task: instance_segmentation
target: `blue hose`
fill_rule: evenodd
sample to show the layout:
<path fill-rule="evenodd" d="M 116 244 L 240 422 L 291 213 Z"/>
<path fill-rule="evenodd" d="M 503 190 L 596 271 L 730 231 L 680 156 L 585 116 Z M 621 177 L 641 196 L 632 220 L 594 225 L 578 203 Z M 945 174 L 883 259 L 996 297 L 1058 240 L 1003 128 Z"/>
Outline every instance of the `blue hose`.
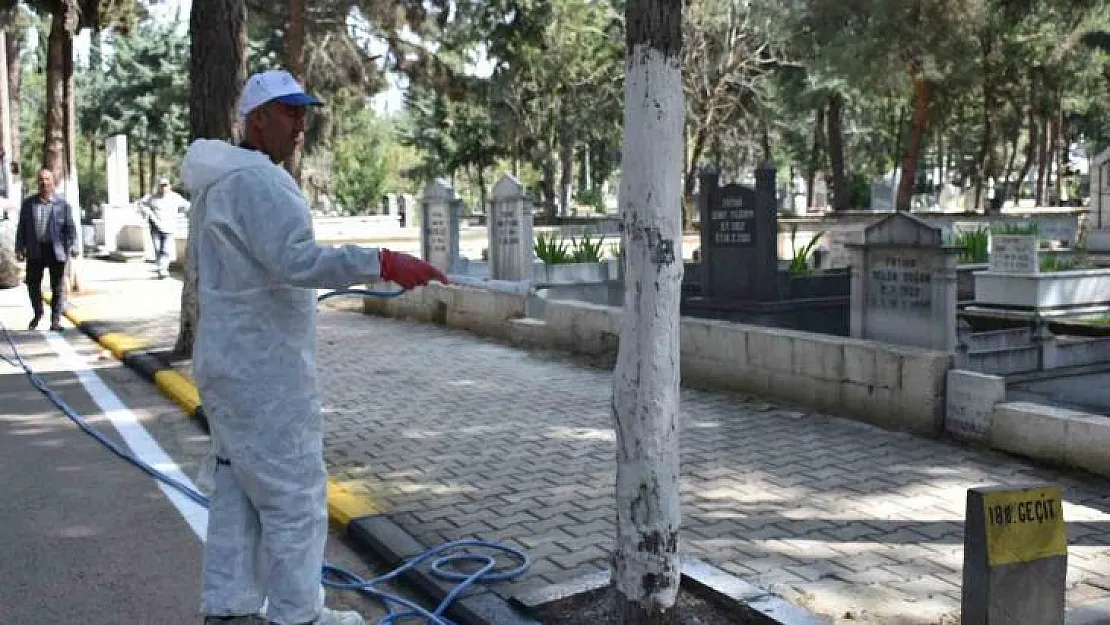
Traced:
<path fill-rule="evenodd" d="M 377 625 L 394 625 L 404 619 L 423 619 L 424 625 L 456 625 L 444 616 L 452 603 L 473 584 L 512 580 L 523 574 L 531 565 L 530 557 L 523 551 L 507 546 L 480 540 L 459 540 L 445 543 L 428 550 L 390 572 L 378 577 L 367 580 L 352 572 L 325 562 L 322 571 L 322 584 L 329 588 L 356 591 L 381 604 L 388 614 Z M 81 429 L 122 459 L 137 467 L 150 476 L 174 488 L 202 507 L 209 508 L 209 499 L 197 491 L 157 470 L 115 443 L 89 424 L 86 419 L 66 403 L 23 359 L 6 326 L 0 322 L 0 328 L 13 353 L 14 359 L 0 354 L 0 360 L 24 371 L 34 387 L 41 392 Z M 458 583 L 431 612 L 402 597 L 380 590 L 375 586 L 391 581 L 431 559 L 431 573 L 443 580 Z M 359 289 L 345 289 L 321 295 L 317 301 L 340 295 L 358 295 L 380 297 L 396 297 L 404 292 L 381 292 Z M 516 563 L 512 567 L 498 569 L 496 557 L 500 553 Z M 462 573 L 455 566 L 462 563 L 481 565 L 472 573 Z M 476 553 L 467 549 L 484 549 L 493 553 Z M 404 611 L 395 611 L 394 605 L 404 607 Z"/>

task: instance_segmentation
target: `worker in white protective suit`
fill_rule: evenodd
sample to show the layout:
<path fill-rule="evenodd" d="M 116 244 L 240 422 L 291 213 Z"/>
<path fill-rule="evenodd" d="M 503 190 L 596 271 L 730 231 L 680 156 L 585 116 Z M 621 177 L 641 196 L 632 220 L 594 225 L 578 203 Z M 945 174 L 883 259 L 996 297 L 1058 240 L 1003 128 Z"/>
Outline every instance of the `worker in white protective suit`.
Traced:
<path fill-rule="evenodd" d="M 238 108 L 245 121 L 244 143 L 238 146 L 215 140 L 198 140 L 190 146 L 183 160 L 182 178 L 193 199 L 194 220 L 187 260 L 198 272 L 198 318 L 193 370 L 213 440 L 212 489 L 203 577 L 204 623 L 298 625 L 362 625 L 361 615 L 325 609 L 321 575 L 327 531 L 326 486 L 320 402 L 317 391 L 315 348 L 316 288 L 340 288 L 381 279 L 410 289 L 433 280 L 448 282 L 436 268 L 407 254 L 355 246 L 327 247 L 316 244 L 308 207 L 292 177 L 279 165 L 292 154 L 303 135 L 306 107 L 320 104 L 286 71 L 272 70 L 249 77 Z"/>

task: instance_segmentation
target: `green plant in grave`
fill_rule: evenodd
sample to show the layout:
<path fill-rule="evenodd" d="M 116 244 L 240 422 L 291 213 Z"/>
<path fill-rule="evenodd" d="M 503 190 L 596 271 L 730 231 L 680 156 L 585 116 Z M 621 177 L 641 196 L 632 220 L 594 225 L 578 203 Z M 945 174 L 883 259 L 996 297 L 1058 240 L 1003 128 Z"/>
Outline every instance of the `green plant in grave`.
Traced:
<path fill-rule="evenodd" d="M 1019 236 L 1037 236 L 1040 232 L 1039 224 L 1036 221 L 1024 224 L 1015 224 L 1005 223 L 997 226 L 996 234 L 1000 235 Z"/>
<path fill-rule="evenodd" d="M 557 237 L 554 233 L 548 236 L 543 233 L 538 233 L 534 246 L 534 250 L 537 257 L 547 264 L 565 264 L 571 262 L 567 243 L 561 236 Z"/>
<path fill-rule="evenodd" d="M 600 262 L 602 257 L 602 249 L 604 238 L 600 237 L 596 241 L 591 238 L 589 234 L 585 234 L 580 241 L 572 238 L 572 243 L 573 249 L 571 254 L 572 262 L 579 263 L 593 263 Z"/>
<path fill-rule="evenodd" d="M 955 237 L 955 245 L 964 248 L 959 258 L 960 263 L 986 263 L 989 259 L 988 249 L 991 230 L 986 226 L 981 226 L 973 231 L 962 231 Z"/>
<path fill-rule="evenodd" d="M 1051 272 L 1068 271 L 1089 268 L 1089 264 L 1086 258 L 1081 256 L 1073 257 L 1062 257 L 1055 255 L 1043 255 L 1040 260 L 1040 271 L 1045 272 Z"/>
<path fill-rule="evenodd" d="M 817 244 L 825 234 L 825 230 L 816 234 L 800 249 L 796 246 L 797 224 L 793 224 L 791 228 L 791 234 L 790 238 L 793 255 L 788 270 L 791 275 L 803 275 L 807 274 L 811 271 L 810 262 Z"/>

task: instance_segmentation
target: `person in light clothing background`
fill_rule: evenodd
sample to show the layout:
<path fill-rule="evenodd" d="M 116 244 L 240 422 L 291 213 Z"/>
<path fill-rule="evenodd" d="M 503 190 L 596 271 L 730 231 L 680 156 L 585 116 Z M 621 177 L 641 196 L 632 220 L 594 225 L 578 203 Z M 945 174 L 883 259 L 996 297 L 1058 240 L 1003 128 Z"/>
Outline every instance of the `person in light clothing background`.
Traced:
<path fill-rule="evenodd" d="M 148 222 L 153 244 L 158 277 L 163 278 L 168 275 L 169 255 L 167 248 L 174 236 L 179 215 L 186 213 L 190 202 L 173 190 L 169 178 L 164 177 L 159 180 L 156 190 L 138 201 L 138 208 Z"/>

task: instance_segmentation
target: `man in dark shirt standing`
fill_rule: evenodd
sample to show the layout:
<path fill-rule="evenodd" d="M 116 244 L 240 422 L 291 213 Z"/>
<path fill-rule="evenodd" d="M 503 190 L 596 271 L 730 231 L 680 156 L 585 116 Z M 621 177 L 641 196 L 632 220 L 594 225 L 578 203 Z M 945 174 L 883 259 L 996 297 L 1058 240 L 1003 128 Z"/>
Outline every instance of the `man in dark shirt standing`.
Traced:
<path fill-rule="evenodd" d="M 37 176 L 39 193 L 23 200 L 16 232 L 15 247 L 17 261 L 26 260 L 26 281 L 34 315 L 28 328 L 34 330 L 41 319 L 43 311 L 43 300 L 41 286 L 44 271 L 49 271 L 52 295 L 51 331 L 62 331 L 60 321 L 64 306 L 64 272 L 68 254 L 76 258 L 78 251 L 76 244 L 76 228 L 68 202 L 54 195 L 55 181 L 51 170 L 43 168 Z"/>

